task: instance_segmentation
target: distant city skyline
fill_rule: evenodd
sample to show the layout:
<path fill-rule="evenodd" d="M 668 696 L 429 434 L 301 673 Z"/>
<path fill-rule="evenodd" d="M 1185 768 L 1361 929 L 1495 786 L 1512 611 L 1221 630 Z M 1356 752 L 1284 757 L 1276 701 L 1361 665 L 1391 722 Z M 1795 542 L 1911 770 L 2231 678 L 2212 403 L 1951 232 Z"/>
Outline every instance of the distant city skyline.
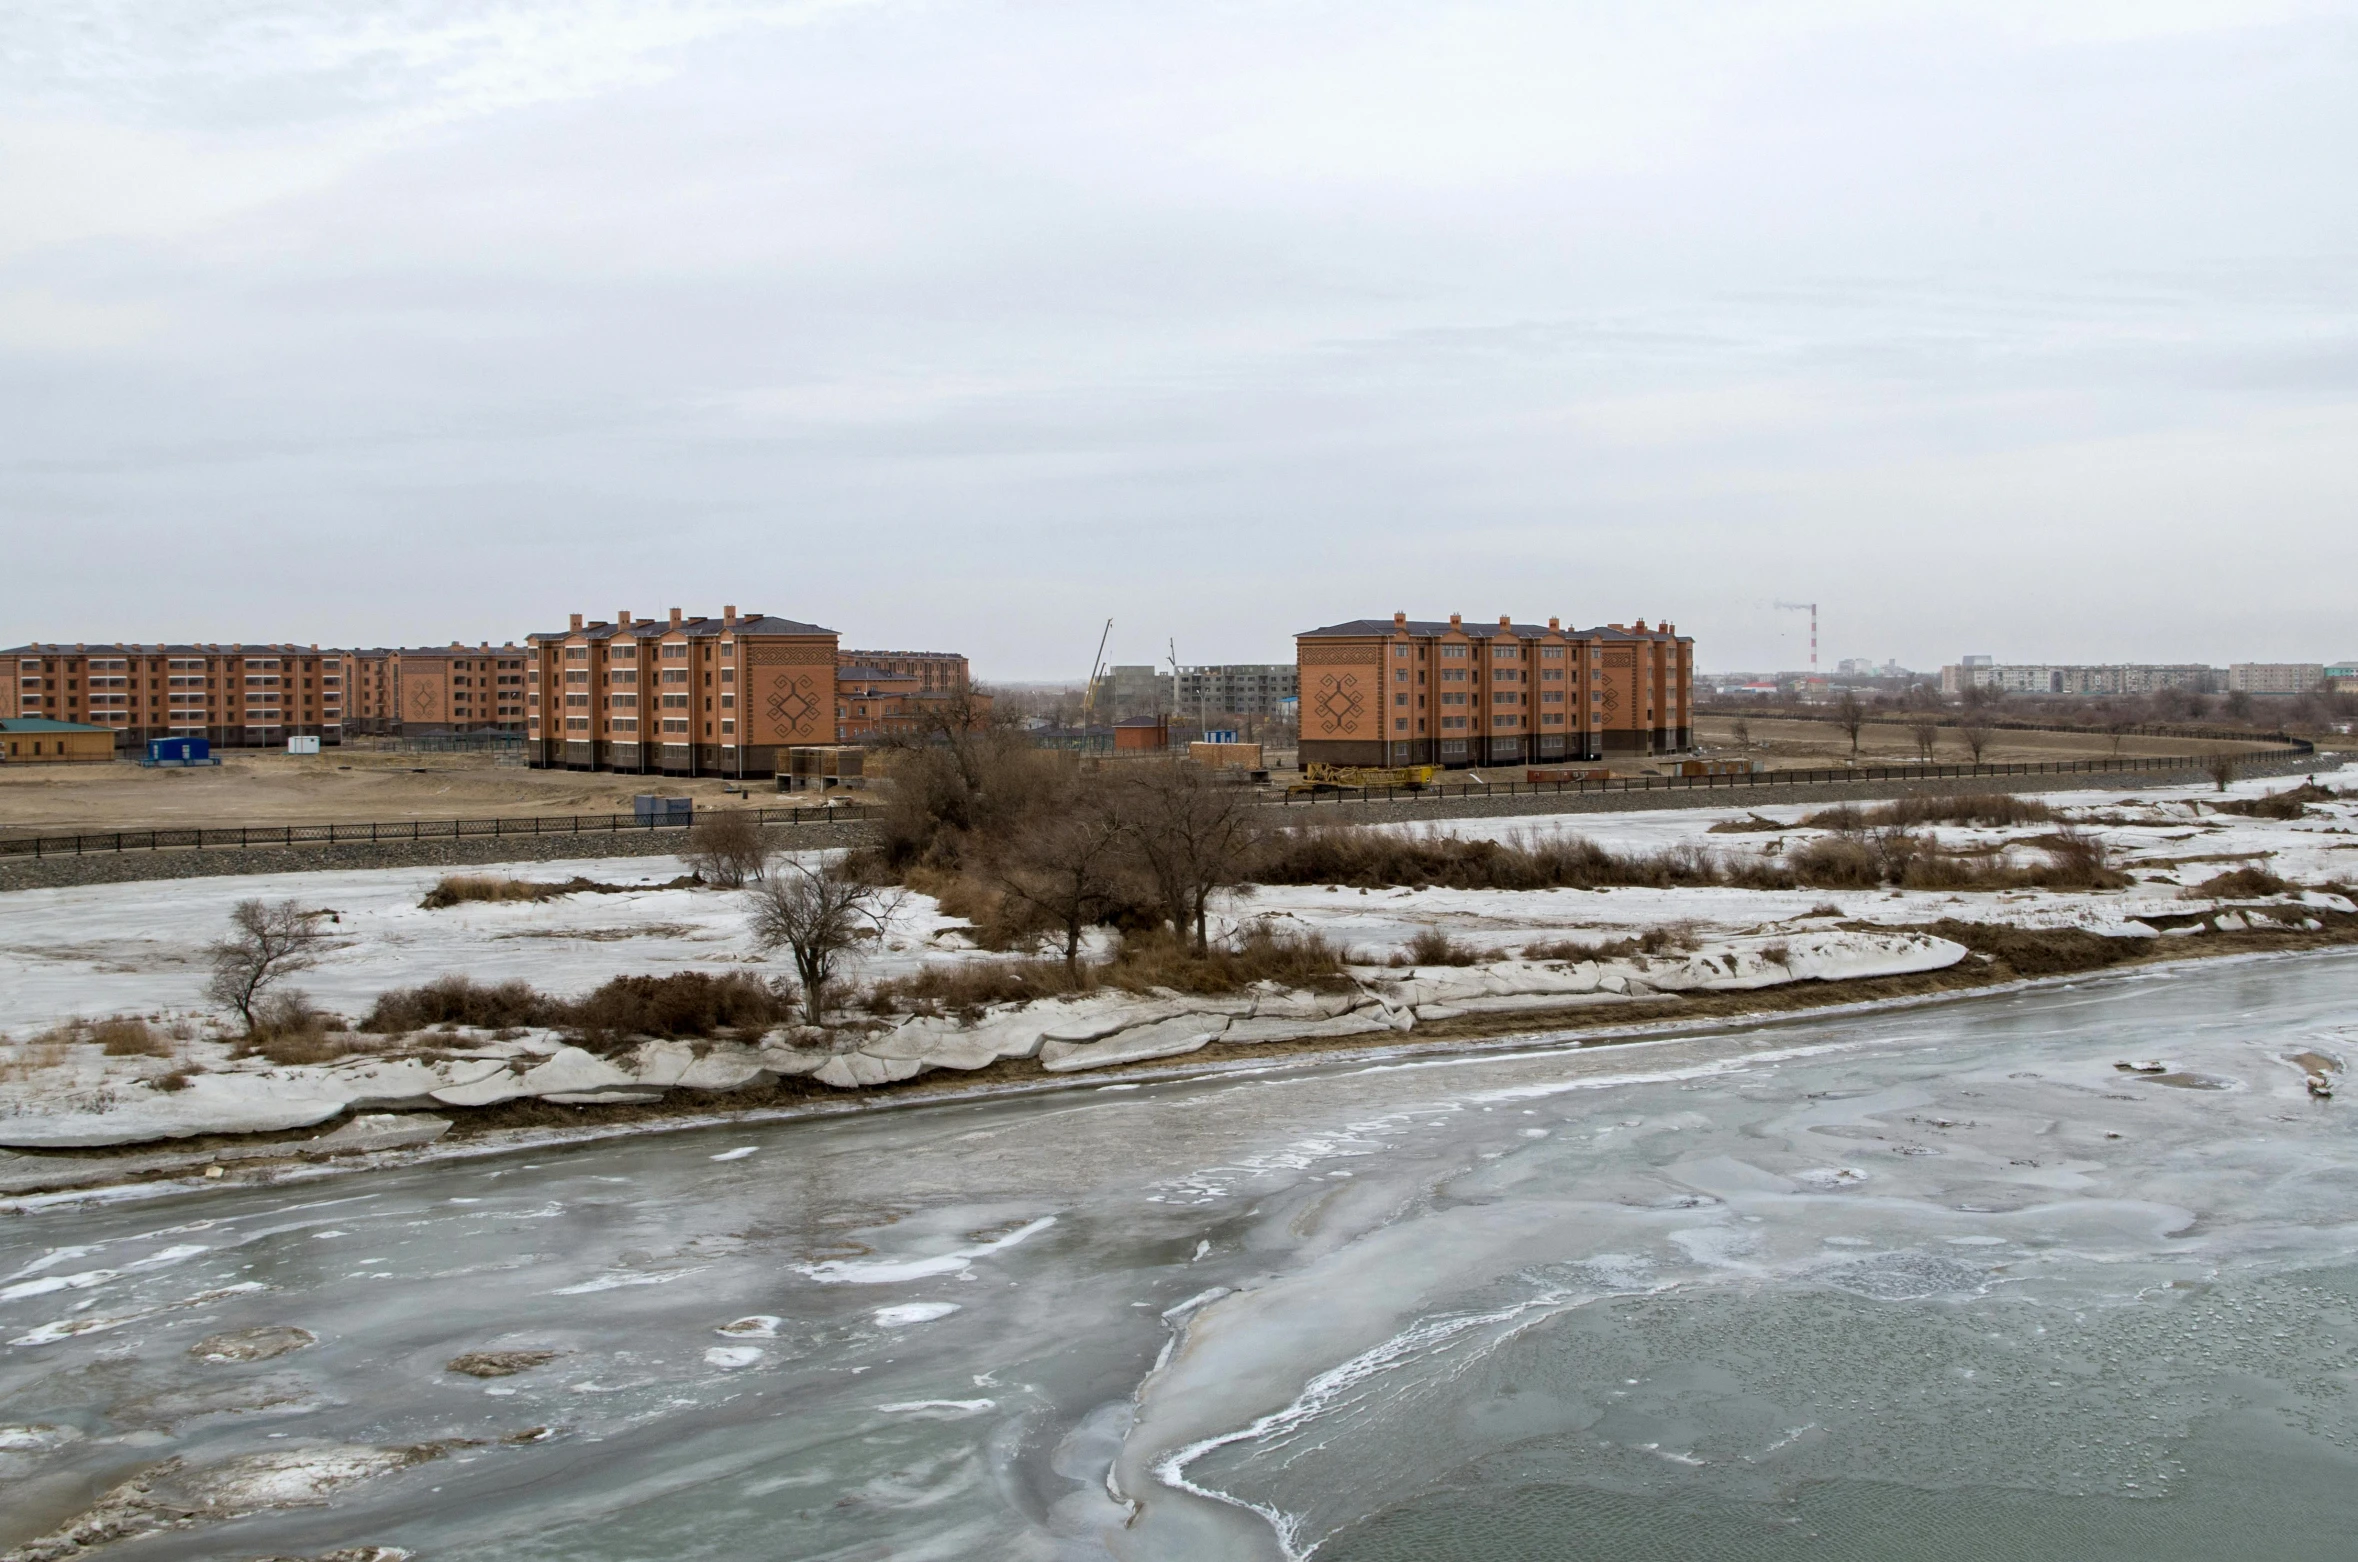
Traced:
<path fill-rule="evenodd" d="M 2023 661 L 2304 661 L 2358 652 L 2346 582 L 2358 576 L 2358 195 L 2342 164 L 2358 133 L 2350 8 L 2288 0 L 1807 6 L 1298 3 L 1223 9 L 686 0 L 660 7 L 428 0 L 381 12 L 60 0 L 0 17 L 0 521 L 10 580 L 0 644 L 149 634 L 361 646 L 499 642 L 592 614 L 735 602 L 875 643 L 964 651 L 985 679 L 1079 681 L 1111 616 L 1110 661 L 1283 662 L 1297 631 L 1396 610 L 1676 621 L 1705 670 L 1806 667 L 1805 626 L 1778 599 L 1821 604 L 1821 666 L 1861 656 L 1931 671 L 1972 648 Z"/>

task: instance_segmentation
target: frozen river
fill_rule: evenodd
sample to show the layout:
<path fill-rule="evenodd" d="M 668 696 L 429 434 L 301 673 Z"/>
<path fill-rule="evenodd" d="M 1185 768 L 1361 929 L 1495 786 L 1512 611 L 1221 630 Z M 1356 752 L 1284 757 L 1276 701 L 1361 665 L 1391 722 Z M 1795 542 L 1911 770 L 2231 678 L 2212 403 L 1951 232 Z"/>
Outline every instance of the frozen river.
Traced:
<path fill-rule="evenodd" d="M 352 1481 L 329 1502 L 118 1541 L 109 1558 L 246 1558 L 394 1544 L 427 1559 L 1054 1558 L 1872 1558 L 2347 1557 L 2358 1473 L 2358 1100 L 2311 1101 L 2291 1053 L 2358 1055 L 2358 956 L 2210 964 L 1915 1010 L 1811 1019 L 1635 1045 L 1276 1065 L 1210 1078 L 629 1140 L 208 1197 L 35 1212 L 0 1224 L 1 1548 L 47 1530 L 114 1483 L 167 1458 L 185 1473 L 263 1453 L 333 1469 L 357 1450 L 439 1444 L 439 1456 Z M 307 1330 L 317 1343 L 261 1360 L 205 1361 L 197 1342 L 269 1325 Z M 554 1351 L 542 1364 L 488 1380 L 445 1369 L 474 1351 Z M 2127 1059 L 2168 1061 L 2161 1077 L 2116 1071 Z"/>

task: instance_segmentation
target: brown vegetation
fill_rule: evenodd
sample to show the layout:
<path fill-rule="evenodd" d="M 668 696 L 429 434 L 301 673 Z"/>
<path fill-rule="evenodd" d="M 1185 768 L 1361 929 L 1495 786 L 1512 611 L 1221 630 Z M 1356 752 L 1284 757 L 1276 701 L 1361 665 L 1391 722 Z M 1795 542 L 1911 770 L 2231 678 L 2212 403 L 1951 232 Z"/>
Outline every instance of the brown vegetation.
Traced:
<path fill-rule="evenodd" d="M 211 974 L 205 990 L 207 1000 L 239 1017 L 249 1035 L 256 1029 L 257 1008 L 265 996 L 286 978 L 315 965 L 324 936 L 318 924 L 331 913 L 303 909 L 293 900 L 271 903 L 249 898 L 233 907 L 229 936 L 207 948 Z"/>
<path fill-rule="evenodd" d="M 679 972 L 668 975 L 615 977 L 579 1000 L 563 1000 L 540 993 L 521 980 L 486 985 L 458 975 L 380 994 L 359 1029 L 377 1035 L 398 1035 L 446 1026 L 493 1030 L 532 1026 L 565 1030 L 595 1049 L 607 1049 L 635 1036 L 688 1038 L 761 1033 L 793 1017 L 792 997 L 752 974 Z"/>
<path fill-rule="evenodd" d="M 88 1039 L 99 1044 L 106 1056 L 133 1056 L 172 1057 L 175 1051 L 171 1038 L 155 1030 L 145 1020 L 134 1017 L 114 1017 L 99 1022 L 91 1027 Z"/>
<path fill-rule="evenodd" d="M 491 875 L 454 874 L 443 876 L 420 902 L 422 909 L 444 909 L 467 902 L 535 902 L 583 893 L 606 894 L 636 892 L 649 886 L 610 884 L 577 876 L 564 882 L 531 881 Z M 659 888 L 690 888 L 704 881 L 694 875 L 678 877 Z"/>
<path fill-rule="evenodd" d="M 1108 960 L 1068 967 L 1060 957 L 928 965 L 913 975 L 875 983 L 863 997 L 862 1006 L 875 1015 L 952 1013 L 971 1018 L 986 1006 L 1103 990 L 1145 994 L 1159 990 L 1200 995 L 1229 994 L 1265 981 L 1300 989 L 1336 989 L 1350 985 L 1344 953 L 1318 936 L 1254 924 L 1228 943 L 1201 954 L 1161 928 L 1122 939 Z"/>
<path fill-rule="evenodd" d="M 2224 872 L 2200 884 L 2183 889 L 2180 896 L 2191 899 L 2253 899 L 2297 893 L 2298 887 L 2265 868 L 2253 865 Z"/>
<path fill-rule="evenodd" d="M 1911 828 L 1932 824 L 1969 825 L 1995 827 L 2051 821 L 2056 817 L 2049 806 L 2035 798 L 2004 793 L 1947 796 L 1909 796 L 1888 803 L 1864 806 L 1845 804 L 1806 816 L 1800 827 L 1849 831 L 1897 826 Z"/>
<path fill-rule="evenodd" d="M 765 877 L 773 853 L 754 814 L 743 810 L 720 810 L 700 813 L 691 827 L 684 858 L 699 877 L 723 889 L 742 888 L 748 881 Z"/>

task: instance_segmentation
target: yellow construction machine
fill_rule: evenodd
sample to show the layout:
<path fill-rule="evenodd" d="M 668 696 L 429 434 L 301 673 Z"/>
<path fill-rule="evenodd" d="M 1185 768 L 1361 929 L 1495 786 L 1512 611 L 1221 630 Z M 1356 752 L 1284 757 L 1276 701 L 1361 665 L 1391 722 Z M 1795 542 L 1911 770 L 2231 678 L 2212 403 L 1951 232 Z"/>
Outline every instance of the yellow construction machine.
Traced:
<path fill-rule="evenodd" d="M 1313 762 L 1304 767 L 1304 779 L 1289 786 L 1289 794 L 1316 793 L 1345 789 L 1380 788 L 1420 790 L 1432 783 L 1438 773 L 1438 766 L 1422 765 L 1387 768 L 1342 766 Z"/>

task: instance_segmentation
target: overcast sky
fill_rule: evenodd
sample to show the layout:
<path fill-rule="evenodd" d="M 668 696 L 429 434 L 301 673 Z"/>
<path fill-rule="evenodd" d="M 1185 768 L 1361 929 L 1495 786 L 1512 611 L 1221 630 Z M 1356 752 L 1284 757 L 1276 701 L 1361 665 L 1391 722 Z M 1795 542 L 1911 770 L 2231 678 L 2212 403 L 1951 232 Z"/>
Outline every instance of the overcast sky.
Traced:
<path fill-rule="evenodd" d="M 1001 679 L 1080 678 L 1109 615 L 1115 660 L 1285 661 L 1296 630 L 1364 615 L 1676 620 L 1708 668 L 1800 666 L 1806 622 L 1777 599 L 1820 603 L 1826 661 L 2323 659 L 2358 653 L 2358 6 L 2270 0 L 1638 3 L 606 3 L 602 0 L 45 0 L 0 11 L 0 642 L 118 638 L 430 643 L 562 627 L 567 611 L 756 608 L 838 627 L 851 645 L 959 649 Z"/>

